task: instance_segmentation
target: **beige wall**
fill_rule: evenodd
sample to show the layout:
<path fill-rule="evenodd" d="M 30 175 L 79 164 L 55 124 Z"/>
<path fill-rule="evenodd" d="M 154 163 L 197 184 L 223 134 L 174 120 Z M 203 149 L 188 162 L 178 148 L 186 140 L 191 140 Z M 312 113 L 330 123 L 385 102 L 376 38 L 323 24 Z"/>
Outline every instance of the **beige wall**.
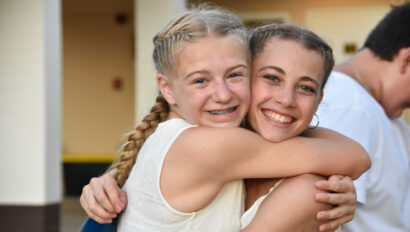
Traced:
<path fill-rule="evenodd" d="M 333 49 L 333 51 L 336 63 L 342 62 L 350 57 L 354 53 L 345 53 L 345 45 L 355 45 L 357 49 L 362 47 L 371 29 L 390 11 L 390 7 L 386 5 L 380 6 L 367 6 L 351 7 L 325 8 L 311 8 L 306 11 L 305 26 L 316 33 L 328 42 Z"/>
<path fill-rule="evenodd" d="M 325 8 L 346 7 L 387 6 L 390 4 L 401 1 L 389 0 L 331 0 L 333 1 L 325 0 L 285 0 L 287 1 L 279 0 L 259 0 L 251 2 L 247 0 L 212 0 L 208 2 L 213 2 L 220 6 L 222 6 L 231 9 L 236 13 L 251 12 L 262 11 L 266 12 L 285 11 L 289 12 L 291 16 L 291 22 L 300 25 L 305 25 L 305 21 L 307 10 L 311 8 Z M 198 2 L 197 0 L 189 1 L 190 2 Z"/>
<path fill-rule="evenodd" d="M 61 152 L 61 26 L 60 1 L 50 0 L 34 0 L 30 1 L 0 0 L 0 131 L 0 205 L 29 205 L 38 206 L 58 203 L 61 199 L 61 167 L 60 162 Z M 3 225 L 5 218 L 0 221 L 0 227 L 5 228 L 10 224 Z M 22 216 L 23 220 L 28 217 Z"/>
<path fill-rule="evenodd" d="M 390 9 L 390 4 L 398 4 L 403 1 L 383 0 L 363 0 L 359 1 L 353 0 L 335 0 L 331 1 L 321 0 L 304 0 L 306 1 L 294 0 L 283 1 L 275 0 L 263 0 L 255 1 L 250 4 L 243 0 L 236 1 L 228 0 L 213 0 L 214 3 L 232 10 L 245 20 L 253 17 L 256 19 L 269 19 L 269 14 L 274 19 L 280 18 L 282 22 L 294 23 L 305 27 L 312 30 L 328 41 L 334 50 L 335 59 L 337 63 L 347 58 L 351 54 L 345 54 L 344 49 L 346 44 L 355 44 L 357 49 L 361 47 L 368 33 L 377 23 Z"/>
<path fill-rule="evenodd" d="M 409 124 L 410 124 L 410 109 L 408 109 L 405 111 L 404 112 L 402 116 L 403 119 Z"/>
<path fill-rule="evenodd" d="M 63 0 L 62 8 L 63 12 L 63 153 L 100 154 L 113 153 L 122 135 L 133 127 L 134 123 L 134 60 L 133 45 L 134 41 L 133 34 L 133 0 Z M 123 79 L 123 90 L 115 91 L 112 87 L 112 80 L 115 76 Z M 120 25 L 115 22 L 114 17 L 118 12 L 123 12 L 129 18 L 125 24 Z"/>
<path fill-rule="evenodd" d="M 158 91 L 156 79 L 156 72 L 152 57 L 152 52 L 154 48 L 152 39 L 159 30 L 175 15 L 181 12 L 185 9 L 185 0 L 170 0 L 162 1 L 159 6 L 158 1 L 148 0 L 134 0 L 135 4 L 136 20 L 135 27 L 136 35 L 135 39 L 136 49 L 136 82 L 135 88 L 136 92 L 136 115 L 135 119 L 138 124 L 148 113 L 155 101 Z"/>

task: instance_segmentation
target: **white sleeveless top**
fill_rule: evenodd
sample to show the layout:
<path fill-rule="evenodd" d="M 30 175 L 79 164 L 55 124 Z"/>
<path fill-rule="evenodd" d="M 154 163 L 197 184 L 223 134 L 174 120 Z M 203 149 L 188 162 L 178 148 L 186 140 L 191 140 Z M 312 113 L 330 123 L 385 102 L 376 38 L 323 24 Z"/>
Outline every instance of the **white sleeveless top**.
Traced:
<path fill-rule="evenodd" d="M 258 198 L 250 208 L 242 215 L 241 220 L 242 225 L 242 229 L 249 225 L 250 223 L 254 218 L 261 204 L 270 193 L 281 183 L 286 179 L 284 178 L 282 178 L 282 179 L 275 183 L 269 190 L 266 194 Z"/>
<path fill-rule="evenodd" d="M 198 231 L 223 232 L 235 232 L 240 230 L 241 226 L 240 218 L 243 211 L 244 186 L 242 180 L 233 181 L 226 184 L 220 192 L 212 202 L 204 208 L 196 212 L 188 213 L 180 212 L 174 209 L 167 203 L 162 194 L 160 188 L 160 177 L 164 160 L 169 149 L 179 135 L 185 130 L 194 126 L 182 119 L 171 119 L 159 124 L 153 134 L 147 139 L 140 151 L 136 162 L 133 167 L 129 177 L 123 188 L 127 192 L 128 202 L 126 209 L 120 217 L 118 228 L 118 232 L 130 231 L 135 232 L 140 231 L 181 232 L 185 231 L 194 232 Z"/>

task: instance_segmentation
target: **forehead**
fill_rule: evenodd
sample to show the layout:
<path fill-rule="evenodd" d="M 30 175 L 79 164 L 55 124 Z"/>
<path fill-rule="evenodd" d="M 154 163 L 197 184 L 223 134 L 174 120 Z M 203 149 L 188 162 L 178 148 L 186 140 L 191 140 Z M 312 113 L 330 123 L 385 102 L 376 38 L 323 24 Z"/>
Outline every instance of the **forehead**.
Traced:
<path fill-rule="evenodd" d="M 315 58 L 317 57 L 321 57 L 321 55 L 316 51 L 312 49 L 308 48 L 299 41 L 296 39 L 285 39 L 275 36 L 266 40 L 263 49 L 260 53 L 261 55 L 265 55 L 269 54 L 274 53 L 277 55 L 284 54 L 293 54 L 290 52 L 298 51 L 304 53 L 301 55 L 305 55 L 311 56 Z M 297 57 L 297 54 L 295 54 L 295 57 Z M 259 55 L 255 56 L 258 57 Z"/>
<path fill-rule="evenodd" d="M 256 71 L 266 66 L 273 65 L 289 71 L 292 70 L 297 71 L 301 74 L 308 74 L 313 77 L 317 77 L 321 84 L 323 78 L 322 75 L 324 68 L 324 60 L 322 56 L 316 51 L 305 47 L 301 43 L 296 40 L 292 39 L 283 39 L 276 37 L 272 37 L 266 41 L 263 50 L 256 56 L 252 62 L 253 71 Z"/>
<path fill-rule="evenodd" d="M 186 42 L 181 44 L 175 53 L 175 64 L 177 75 L 183 75 L 184 73 L 200 69 L 218 69 L 231 67 L 239 64 L 248 65 L 248 60 L 247 48 L 239 39 L 234 36 L 217 37 L 215 36 L 208 36 L 200 38 L 197 42 L 192 43 Z"/>

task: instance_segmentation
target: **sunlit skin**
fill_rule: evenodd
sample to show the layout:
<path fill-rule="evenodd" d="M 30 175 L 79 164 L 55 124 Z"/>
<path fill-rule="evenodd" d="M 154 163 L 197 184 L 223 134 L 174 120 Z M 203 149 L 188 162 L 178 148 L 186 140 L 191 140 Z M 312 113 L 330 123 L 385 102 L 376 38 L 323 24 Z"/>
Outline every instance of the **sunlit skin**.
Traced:
<path fill-rule="evenodd" d="M 321 87 L 323 80 L 323 58 L 315 51 L 307 49 L 294 40 L 286 40 L 273 37 L 266 42 L 265 47 L 262 53 L 258 54 L 252 63 L 252 75 L 251 82 L 252 94 L 250 110 L 247 119 L 254 130 L 268 140 L 274 142 L 279 142 L 298 135 L 302 133 L 309 125 L 316 110 L 322 98 L 323 94 Z"/>
<path fill-rule="evenodd" d="M 193 124 L 214 127 L 238 127 L 249 109 L 250 94 L 249 77 L 249 58 L 246 50 L 244 46 L 239 40 L 232 36 L 221 37 L 205 37 L 200 39 L 200 41 L 184 46 L 177 50 L 175 58 L 178 69 L 173 73 L 171 78 L 165 75 L 160 74 L 158 78 L 159 84 L 169 85 L 165 90 L 170 94 L 164 94 L 173 109 L 170 116 L 180 117 L 185 119 Z M 164 81 L 166 78 L 168 82 Z"/>

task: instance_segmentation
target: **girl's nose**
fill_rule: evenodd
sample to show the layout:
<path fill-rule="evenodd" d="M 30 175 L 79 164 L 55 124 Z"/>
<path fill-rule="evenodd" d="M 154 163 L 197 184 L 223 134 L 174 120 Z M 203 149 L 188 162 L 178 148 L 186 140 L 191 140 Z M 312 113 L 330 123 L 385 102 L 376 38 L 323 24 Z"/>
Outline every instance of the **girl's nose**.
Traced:
<path fill-rule="evenodd" d="M 294 107 L 296 105 L 295 100 L 295 91 L 292 89 L 283 87 L 282 90 L 278 91 L 275 97 L 276 98 L 275 100 L 284 107 L 286 108 L 290 107 Z"/>
<path fill-rule="evenodd" d="M 232 97 L 232 93 L 229 87 L 225 81 L 220 81 L 222 82 L 215 82 L 213 88 L 213 100 L 216 102 L 221 103 L 225 103 L 230 101 Z"/>

